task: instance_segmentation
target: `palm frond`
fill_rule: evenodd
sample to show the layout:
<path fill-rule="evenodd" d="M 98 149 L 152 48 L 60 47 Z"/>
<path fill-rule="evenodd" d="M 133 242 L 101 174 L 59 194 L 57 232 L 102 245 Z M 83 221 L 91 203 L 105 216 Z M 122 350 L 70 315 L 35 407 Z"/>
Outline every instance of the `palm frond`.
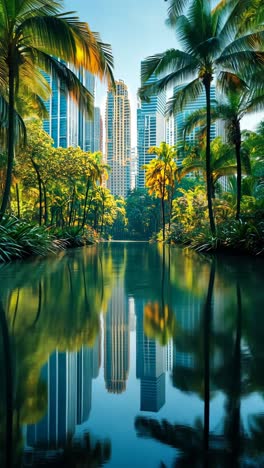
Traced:
<path fill-rule="evenodd" d="M 183 109 L 187 103 L 194 101 L 199 97 L 203 90 L 203 85 L 199 78 L 197 78 L 192 81 L 176 92 L 169 100 L 167 105 L 166 114 L 174 114 L 178 111 Z"/>
<path fill-rule="evenodd" d="M 193 67 L 195 71 L 195 69 L 198 65 L 198 61 L 188 53 L 179 50 L 173 49 L 169 49 L 163 53 L 154 55 L 149 57 L 143 61 L 141 69 L 141 82 L 145 83 L 153 74 L 158 76 L 164 73 L 171 73 L 177 70 L 182 69 L 186 67 Z"/>
<path fill-rule="evenodd" d="M 67 91 L 73 99 L 77 102 L 80 107 L 80 109 L 86 112 L 88 116 L 93 116 L 93 98 L 92 94 L 88 91 L 75 74 L 62 62 L 54 58 L 49 55 L 38 51 L 37 62 L 40 68 L 48 74 L 53 76 L 56 79 L 60 80 L 61 89 Z"/>
<path fill-rule="evenodd" d="M 170 2 L 168 10 L 168 15 L 167 24 L 173 26 L 176 24 L 177 20 L 182 13 L 183 13 L 185 8 L 186 8 L 186 0 L 170 0 Z"/>

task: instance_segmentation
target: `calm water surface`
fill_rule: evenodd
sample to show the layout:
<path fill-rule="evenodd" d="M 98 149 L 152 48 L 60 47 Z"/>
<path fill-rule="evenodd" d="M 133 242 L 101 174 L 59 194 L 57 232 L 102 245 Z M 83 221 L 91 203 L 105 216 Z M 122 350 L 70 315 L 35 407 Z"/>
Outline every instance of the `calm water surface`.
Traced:
<path fill-rule="evenodd" d="M 94 467 L 98 466 L 131 467 L 264 467 L 264 307 L 263 261 L 256 259 L 233 257 L 212 258 L 181 249 L 138 243 L 111 243 L 67 252 L 58 257 L 0 266 L 0 435 L 0 467 Z"/>

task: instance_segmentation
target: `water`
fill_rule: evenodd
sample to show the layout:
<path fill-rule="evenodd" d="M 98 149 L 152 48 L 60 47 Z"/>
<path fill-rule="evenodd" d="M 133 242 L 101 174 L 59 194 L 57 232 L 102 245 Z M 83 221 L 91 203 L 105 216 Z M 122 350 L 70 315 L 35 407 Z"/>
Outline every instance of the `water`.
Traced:
<path fill-rule="evenodd" d="M 58 257 L 0 266 L 0 451 L 0 467 L 26 466 L 85 467 L 89 466 L 134 467 L 264 467 L 264 310 L 263 263 L 260 259 L 233 257 L 213 258 L 182 249 L 137 243 L 112 243 L 70 251 Z"/>

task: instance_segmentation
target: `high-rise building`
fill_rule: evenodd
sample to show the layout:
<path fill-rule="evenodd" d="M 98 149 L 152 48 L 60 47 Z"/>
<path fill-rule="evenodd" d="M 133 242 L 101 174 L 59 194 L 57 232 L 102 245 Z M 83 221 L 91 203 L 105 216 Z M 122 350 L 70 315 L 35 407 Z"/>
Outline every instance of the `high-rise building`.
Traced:
<path fill-rule="evenodd" d="M 206 107 L 206 95 L 204 89 L 198 98 L 186 104 L 184 108 L 181 112 L 177 112 L 174 116 L 174 145 L 177 145 L 179 148 L 183 146 L 184 136 L 183 130 L 188 116 L 194 112 L 198 110 Z M 199 139 L 199 132 L 200 128 L 196 127 L 191 132 L 186 135 L 185 140 L 186 144 L 193 145 L 197 144 Z M 211 140 L 217 137 L 217 127 L 214 122 L 211 127 Z M 213 84 L 211 87 L 211 100 L 215 102 L 216 96 L 216 89 Z M 183 151 L 179 150 L 177 160 L 178 164 L 182 162 L 184 155 Z M 174 93 L 180 90 L 184 86 L 182 85 L 174 88 Z"/>
<path fill-rule="evenodd" d="M 170 115 L 166 117 L 165 124 L 165 132 L 166 136 L 165 140 L 168 145 L 173 146 L 175 145 L 175 139 L 174 132 L 175 134 L 174 123 L 174 116 L 172 115 Z"/>
<path fill-rule="evenodd" d="M 130 176 L 131 176 L 130 185 L 131 190 L 135 188 L 136 187 L 137 169 L 137 149 L 138 148 L 134 147 L 131 149 L 131 153 Z"/>
<path fill-rule="evenodd" d="M 115 90 L 109 89 L 107 96 L 105 121 L 106 135 L 105 151 L 106 161 L 111 169 L 107 185 L 113 195 L 126 196 L 130 188 L 130 167 L 131 145 L 131 118 L 130 105 L 127 86 L 121 79 L 115 83 L 116 87 Z"/>
<path fill-rule="evenodd" d="M 153 146 L 159 146 L 162 141 L 165 141 L 165 117 L 166 95 L 165 91 L 164 91 L 156 95 L 151 96 L 148 102 L 138 102 L 137 117 L 137 144 L 138 160 L 137 183 L 137 188 L 145 188 L 145 172 L 142 166 L 149 163 L 152 158 L 153 160 L 153 154 L 148 153 L 149 148 Z M 147 84 L 155 83 L 158 80 L 153 74 L 146 83 Z M 142 62 L 140 67 L 142 67 L 144 62 Z"/>
<path fill-rule="evenodd" d="M 101 134 L 100 109 L 96 107 L 94 109 L 94 115 L 91 120 L 86 114 L 68 94 L 64 92 L 64 89 L 60 81 L 52 76 L 45 75 L 52 89 L 52 94 L 50 98 L 46 103 L 46 107 L 49 113 L 49 118 L 45 120 L 43 126 L 45 131 L 53 138 L 55 147 L 79 146 L 85 151 L 95 152 L 100 150 L 100 143 L 102 138 Z M 79 72 L 78 77 L 83 84 L 94 97 L 95 94 L 95 77 L 89 72 L 83 70 Z"/>

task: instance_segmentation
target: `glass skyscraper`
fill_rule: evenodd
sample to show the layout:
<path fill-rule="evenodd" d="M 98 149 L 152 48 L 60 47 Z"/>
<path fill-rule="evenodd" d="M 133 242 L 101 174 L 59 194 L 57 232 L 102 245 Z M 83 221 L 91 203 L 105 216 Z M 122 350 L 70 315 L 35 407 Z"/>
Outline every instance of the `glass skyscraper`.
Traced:
<path fill-rule="evenodd" d="M 204 90 L 197 99 L 188 103 L 181 112 L 177 112 L 174 116 L 174 144 L 180 147 L 183 146 L 184 137 L 183 130 L 184 126 L 189 115 L 198 110 L 206 107 L 206 99 L 205 90 Z M 185 142 L 189 145 L 194 145 L 198 143 L 199 136 L 199 132 L 200 128 L 196 127 L 190 133 L 186 135 Z M 211 140 L 217 137 L 217 128 L 214 122 L 211 127 Z M 216 89 L 214 85 L 212 85 L 211 90 L 211 101 L 215 101 L 216 97 Z M 177 160 L 178 164 L 182 162 L 183 156 L 184 158 L 183 152 L 179 151 Z M 180 90 L 184 86 L 178 86 L 174 88 L 174 93 Z"/>
<path fill-rule="evenodd" d="M 94 115 L 92 119 L 88 118 L 84 111 L 80 109 L 78 105 L 64 89 L 60 81 L 52 76 L 45 75 L 52 89 L 52 94 L 50 98 L 46 103 L 46 107 L 49 113 L 49 118 L 45 120 L 43 126 L 45 131 L 53 138 L 55 147 L 59 147 L 79 146 L 85 151 L 95 152 L 100 150 L 101 132 L 102 130 L 100 120 L 100 108 L 94 107 Z M 78 78 L 94 97 L 95 92 L 95 77 L 90 73 L 83 70 L 78 74 Z"/>
<path fill-rule="evenodd" d="M 145 172 L 142 166 L 150 162 L 154 156 L 148 153 L 149 148 L 153 146 L 159 146 L 162 141 L 165 141 L 165 117 L 166 95 L 165 91 L 164 91 L 156 95 L 151 95 L 149 102 L 139 102 L 137 112 L 137 144 L 138 160 L 137 183 L 137 188 L 145 188 Z M 145 83 L 150 84 L 157 81 L 157 77 L 153 76 Z M 142 68 L 144 62 L 140 63 Z"/>
<path fill-rule="evenodd" d="M 124 81 L 120 80 L 116 82 L 116 90 L 108 90 L 107 97 L 105 122 L 106 130 L 106 146 L 105 151 L 107 164 L 110 166 L 111 170 L 107 184 L 113 195 L 117 195 L 125 197 L 130 189 L 130 168 L 131 146 L 131 113 L 127 87 Z"/>

